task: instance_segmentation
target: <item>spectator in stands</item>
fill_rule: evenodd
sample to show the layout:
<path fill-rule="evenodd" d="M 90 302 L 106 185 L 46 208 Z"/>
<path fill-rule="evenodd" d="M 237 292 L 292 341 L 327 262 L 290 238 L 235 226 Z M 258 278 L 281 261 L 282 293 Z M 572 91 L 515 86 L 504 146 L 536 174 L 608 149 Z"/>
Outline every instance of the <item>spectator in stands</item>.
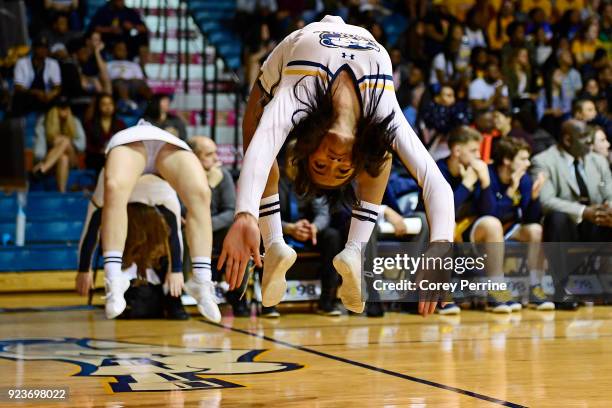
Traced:
<path fill-rule="evenodd" d="M 543 25 L 541 25 L 535 29 L 534 39 L 533 37 L 535 58 L 534 63 L 538 69 L 542 69 L 551 56 L 553 51 L 553 47 L 551 45 L 551 39 L 548 35 Z"/>
<path fill-rule="evenodd" d="M 514 16 L 515 8 L 513 0 L 502 0 L 499 10 L 494 19 L 488 20 L 488 38 L 489 46 L 493 51 L 497 51 L 501 50 L 502 46 L 510 40 L 507 34 L 507 28 L 514 20 Z"/>
<path fill-rule="evenodd" d="M 68 101 L 65 97 L 60 97 L 53 108 L 38 119 L 35 129 L 35 138 L 34 155 L 38 163 L 33 167 L 32 172 L 35 176 L 42 176 L 55 169 L 58 190 L 62 193 L 66 191 L 69 169 L 77 164 L 77 154 L 83 152 L 85 148 L 85 134 L 79 119 L 73 116 Z"/>
<path fill-rule="evenodd" d="M 96 31 L 102 35 L 102 40 L 112 48 L 118 42 L 125 42 L 130 60 L 137 56 L 139 57 L 139 64 L 143 67 L 147 63 L 148 57 L 148 30 L 137 11 L 131 8 L 125 6 L 124 0 L 110 0 L 103 6 L 97 10 L 90 23 L 89 31 Z"/>
<path fill-rule="evenodd" d="M 495 197 L 492 190 L 489 170 L 486 163 L 480 159 L 480 148 L 481 136 L 479 132 L 466 126 L 461 126 L 454 129 L 449 137 L 450 156 L 437 162 L 442 173 L 453 190 L 454 194 L 456 217 L 455 242 L 494 243 L 503 243 L 503 228 L 501 222 L 495 215 Z M 514 310 L 520 310 L 520 303 L 513 301 L 511 296 L 505 291 L 490 292 L 487 301 L 487 309 L 496 313 L 508 313 Z M 503 252 L 498 247 L 489 249 L 488 254 L 486 271 L 489 279 L 503 280 Z"/>
<path fill-rule="evenodd" d="M 236 200 L 235 185 L 231 174 L 220 162 L 217 155 L 217 146 L 212 139 L 202 136 L 195 136 L 189 139 L 189 144 L 195 154 L 198 158 L 206 172 L 208 183 L 211 189 L 211 211 L 213 238 L 213 255 L 219 255 L 223 241 L 233 221 Z M 251 314 L 245 298 L 240 299 L 242 292 L 239 288 L 226 293 L 226 298 L 231 305 L 235 317 L 247 317 Z M 216 263 L 211 267 L 216 270 Z"/>
<path fill-rule="evenodd" d="M 152 95 L 151 91 L 147 85 L 142 67 L 138 64 L 128 59 L 128 51 L 126 43 L 122 41 L 119 41 L 114 44 L 113 51 L 113 60 L 108 63 L 108 67 L 109 77 L 112 82 L 115 97 L 118 100 L 117 105 L 119 112 L 134 112 L 138 110 L 138 105 L 134 100 L 143 100 L 147 101 L 151 99 Z"/>
<path fill-rule="evenodd" d="M 61 74 L 58 62 L 48 57 L 49 51 L 49 44 L 46 37 L 39 37 L 32 44 L 32 55 L 18 59 L 14 69 L 14 79 L 15 87 L 13 99 L 12 112 L 12 116 L 22 116 L 29 112 L 42 112 L 48 110 L 54 100 L 61 92 Z"/>
<path fill-rule="evenodd" d="M 81 38 L 70 43 L 69 47 L 72 51 L 72 58 L 68 57 L 60 59 L 60 64 L 63 82 L 62 94 L 70 98 L 72 103 L 89 106 L 93 100 L 94 96 L 101 93 L 112 93 L 112 87 L 108 72 L 107 65 L 102 55 L 105 45 L 101 42 L 99 33 L 93 33 L 89 39 Z"/>
<path fill-rule="evenodd" d="M 422 97 L 427 88 L 424 79 L 424 75 L 422 69 L 414 63 L 410 69 L 408 81 L 405 83 L 405 87 L 401 87 L 397 95 L 398 101 L 406 100 L 407 104 L 403 110 L 404 115 L 412 127 L 416 129 L 417 116 Z M 403 95 L 405 91 L 406 96 Z"/>
<path fill-rule="evenodd" d="M 602 127 L 608 136 L 612 135 L 612 121 L 605 116 L 598 113 L 595 103 L 589 99 L 578 99 L 574 101 L 572 110 L 574 118 L 588 124 L 597 125 Z"/>
<path fill-rule="evenodd" d="M 589 134 L 593 141 L 592 149 L 593 153 L 598 154 L 606 158 L 612 165 L 612 156 L 610 153 L 610 147 L 611 145 L 607 138 L 605 133 L 601 127 L 597 126 L 589 126 L 587 130 Z"/>
<path fill-rule="evenodd" d="M 494 112 L 483 110 L 475 113 L 474 120 L 474 128 L 481 134 L 482 140 L 480 150 L 480 159 L 488 164 L 491 163 L 491 154 L 495 141 L 495 139 L 501 136 L 500 131 L 496 128 Z"/>
<path fill-rule="evenodd" d="M 410 74 L 410 69 L 409 65 L 404 62 L 400 48 L 393 48 L 390 52 L 390 59 L 392 64 L 393 72 L 393 80 L 394 88 L 398 91 L 404 83 L 408 81 Z"/>
<path fill-rule="evenodd" d="M 468 96 L 473 110 L 502 109 L 509 107 L 508 90 L 502 79 L 498 64 L 494 62 L 489 62 L 484 77 L 475 79 L 470 83 Z"/>
<path fill-rule="evenodd" d="M 577 94 L 582 88 L 582 80 L 579 72 L 573 67 L 574 63 L 572 53 L 568 50 L 563 49 L 558 51 L 558 63 L 559 67 L 554 70 L 550 79 L 545 81 L 548 85 L 544 91 L 540 96 L 540 114 L 551 114 L 558 116 L 571 112 L 572 102 Z M 545 110 L 542 106 L 546 106 Z"/>
<path fill-rule="evenodd" d="M 149 103 L 143 115 L 144 118 L 156 126 L 161 128 L 171 133 L 185 141 L 188 139 L 186 124 L 181 118 L 170 111 L 171 97 L 169 94 L 156 94 Z"/>
<path fill-rule="evenodd" d="M 527 48 L 528 52 L 528 60 L 534 60 L 534 54 L 533 44 L 526 41 L 526 29 L 524 24 L 514 21 L 507 28 L 507 33 L 509 37 L 509 41 L 502 46 L 501 53 L 502 68 L 503 67 L 510 65 L 513 56 L 518 49 Z"/>
<path fill-rule="evenodd" d="M 511 115 L 509 111 L 503 110 L 496 110 L 493 114 L 495 128 L 499 133 L 501 137 L 511 137 L 525 139 L 522 130 L 512 126 L 513 124 L 513 120 Z"/>
<path fill-rule="evenodd" d="M 548 177 L 542 189 L 540 197 L 545 215 L 543 237 L 545 242 L 612 242 L 612 208 L 608 203 L 612 202 L 612 177 L 608 161 L 603 157 L 591 151 L 592 135 L 587 132 L 584 122 L 572 119 L 562 123 L 558 144 L 533 157 L 533 175 L 543 172 Z M 553 277 L 555 285 L 555 299 L 557 307 L 568 308 L 577 307 L 574 299 L 564 297 L 568 273 L 573 269 L 564 255 L 558 253 L 548 257 L 550 269 L 556 273 Z"/>
<path fill-rule="evenodd" d="M 65 15 L 67 26 L 69 25 L 72 30 L 81 30 L 82 24 L 78 11 L 79 7 L 79 0 L 44 0 L 44 7 L 47 14 L 52 16 L 58 14 Z M 55 43 L 51 42 L 52 46 Z"/>
<path fill-rule="evenodd" d="M 524 140 L 509 137 L 502 137 L 496 145 L 493 154 L 494 164 L 489 166 L 489 173 L 491 184 L 491 189 L 496 199 L 495 204 L 495 215 L 501 222 L 503 227 L 505 240 L 517 241 L 525 243 L 538 244 L 542 241 L 541 210 L 539 195 L 542 187 L 546 179 L 543 173 L 539 173 L 536 180 L 532 180 L 527 171 L 530 165 L 530 147 Z M 554 303 L 548 301 L 541 287 L 544 273 L 544 257 L 540 247 L 536 245 L 530 245 L 528 249 L 527 266 L 530 272 L 530 293 L 529 302 L 532 307 L 538 310 L 554 310 Z"/>
<path fill-rule="evenodd" d="M 505 76 L 507 83 L 509 97 L 512 105 L 517 107 L 521 106 L 523 100 L 531 100 L 535 98 L 535 91 L 534 76 L 531 67 L 527 48 L 516 48 L 510 57 L 505 72 Z"/>
<path fill-rule="evenodd" d="M 580 68 L 585 64 L 592 62 L 595 55 L 596 50 L 602 46 L 602 44 L 599 40 L 599 22 L 595 19 L 590 19 L 584 23 L 576 39 L 572 43 L 571 50 L 576 59 L 577 64 Z"/>
<path fill-rule="evenodd" d="M 569 11 L 575 11 L 579 12 L 584 6 L 584 0 L 555 0 L 555 11 L 557 15 L 562 15 Z M 580 12 L 579 15 L 580 17 Z"/>
<path fill-rule="evenodd" d="M 51 30 L 46 30 L 43 35 L 47 37 L 50 47 L 53 48 L 57 44 L 61 44 L 67 46 L 70 41 L 78 37 L 78 32 L 72 31 L 70 29 L 68 17 L 65 13 L 58 13 L 53 15 Z"/>
<path fill-rule="evenodd" d="M 446 143 L 446 139 L 450 130 L 460 125 L 464 125 L 469 123 L 469 114 L 465 105 L 461 102 L 457 102 L 453 88 L 448 85 L 444 85 L 440 90 L 433 100 L 427 107 L 422 110 L 422 118 L 426 128 L 424 132 L 423 138 L 427 146 L 429 146 L 429 152 L 435 160 L 448 155 L 448 147 Z"/>
<path fill-rule="evenodd" d="M 94 102 L 94 108 L 93 117 L 89 120 L 85 122 L 85 132 L 87 141 L 86 146 L 86 168 L 95 170 L 98 174 L 104 165 L 106 157 L 105 152 L 106 144 L 114 134 L 126 128 L 125 123 L 117 117 L 114 100 L 110 94 L 100 94 Z"/>
<path fill-rule="evenodd" d="M 398 46 L 402 51 L 402 53 L 410 63 L 419 67 L 424 72 L 428 71 L 430 63 L 426 47 L 425 24 L 422 20 L 415 22 L 409 26 L 407 31 L 398 40 Z"/>
<path fill-rule="evenodd" d="M 458 82 L 460 73 L 460 48 L 462 44 L 463 34 L 463 29 L 461 25 L 457 24 L 453 24 L 448 31 L 444 44 L 443 50 L 436 54 L 432 62 L 430 77 L 430 84 L 436 92 L 442 84 L 455 84 Z"/>
<path fill-rule="evenodd" d="M 291 151 L 293 146 L 289 145 L 287 149 L 287 155 L 280 168 L 281 174 L 279 185 L 280 211 L 283 232 L 286 242 L 298 252 L 302 251 L 315 250 L 321 254 L 321 296 L 319 302 L 319 312 L 328 316 L 337 316 L 341 314 L 336 304 L 336 291 L 338 284 L 338 275 L 332 263 L 333 259 L 343 246 L 343 238 L 337 229 L 330 227 L 329 207 L 323 197 L 311 199 L 300 199 L 295 191 L 294 180 L 296 171 L 292 162 Z M 273 308 L 263 308 L 262 315 L 275 314 Z"/>
<path fill-rule="evenodd" d="M 469 49 L 473 51 L 477 47 L 486 48 L 487 46 L 485 35 L 483 30 L 479 24 L 477 16 L 477 10 L 474 6 L 467 14 L 466 18 L 465 37 Z"/>
<path fill-rule="evenodd" d="M 532 14 L 536 8 L 545 16 L 543 17 L 548 19 L 552 17 L 552 2 L 548 0 L 522 0 L 521 3 L 521 11 L 525 14 Z"/>
<path fill-rule="evenodd" d="M 449 36 L 450 27 L 456 22 L 456 18 L 449 13 L 445 0 L 434 0 L 432 3 L 432 7 L 423 20 L 425 24 L 426 53 L 428 54 L 430 58 L 444 51 L 444 45 L 446 40 Z"/>

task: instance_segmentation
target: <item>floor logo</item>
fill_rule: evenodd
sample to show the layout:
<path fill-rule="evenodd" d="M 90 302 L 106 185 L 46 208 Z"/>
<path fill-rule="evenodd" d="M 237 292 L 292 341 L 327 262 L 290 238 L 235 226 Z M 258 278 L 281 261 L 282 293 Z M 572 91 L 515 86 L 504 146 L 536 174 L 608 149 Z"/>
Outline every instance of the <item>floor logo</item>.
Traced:
<path fill-rule="evenodd" d="M 81 338 L 46 338 L 42 339 L 18 339 L 0 340 L 0 358 L 29 361 L 40 360 L 60 361 L 77 365 L 81 370 L 73 376 L 106 377 L 111 378 L 109 385 L 114 392 L 193 390 L 242 387 L 240 385 L 214 377 L 219 376 L 272 373 L 300 369 L 303 365 L 281 362 L 253 361 L 263 350 L 200 348 L 188 348 Z"/>

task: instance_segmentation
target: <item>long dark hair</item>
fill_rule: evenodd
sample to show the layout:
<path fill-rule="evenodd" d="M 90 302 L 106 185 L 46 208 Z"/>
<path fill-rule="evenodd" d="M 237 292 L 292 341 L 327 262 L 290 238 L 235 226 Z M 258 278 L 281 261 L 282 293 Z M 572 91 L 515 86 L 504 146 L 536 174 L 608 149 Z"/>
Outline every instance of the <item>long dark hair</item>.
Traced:
<path fill-rule="evenodd" d="M 102 133 L 103 133 L 102 124 L 101 125 L 102 117 L 100 107 L 101 103 L 104 98 L 108 98 L 112 100 L 115 108 L 112 115 L 111 120 L 110 134 L 113 135 L 124 128 L 121 122 L 119 122 L 117 115 L 115 102 L 111 94 L 105 93 L 101 93 L 96 97 L 93 108 L 92 125 L 92 133 L 88 137 L 91 142 L 95 142 L 103 145 L 108 140 L 104 140 Z"/>
<path fill-rule="evenodd" d="M 306 77 L 301 78 L 293 88 L 295 98 L 304 106 L 293 113 L 293 128 L 288 135 L 288 139 L 295 139 L 295 145 L 291 153 L 292 165 L 296 167 L 295 189 L 298 194 L 307 197 L 325 196 L 330 206 L 340 205 L 354 206 L 358 201 L 352 182 L 357 175 L 363 171 L 374 177 L 379 175 L 392 150 L 395 128 L 392 124 L 394 111 L 384 117 L 379 116 L 377 111 L 385 88 L 378 90 L 379 76 L 378 74 L 371 91 L 369 101 L 358 121 L 354 144 L 352 148 L 352 166 L 355 172 L 339 187 L 329 187 L 316 184 L 311 180 L 309 168 L 309 156 L 315 152 L 337 117 L 333 102 L 332 82 L 324 80 L 317 76 L 311 89 L 301 83 Z M 306 97 L 302 98 L 297 94 L 300 86 L 306 91 Z M 300 120 L 295 119 L 298 114 L 304 114 Z M 356 91 L 360 97 L 359 90 L 356 86 Z"/>

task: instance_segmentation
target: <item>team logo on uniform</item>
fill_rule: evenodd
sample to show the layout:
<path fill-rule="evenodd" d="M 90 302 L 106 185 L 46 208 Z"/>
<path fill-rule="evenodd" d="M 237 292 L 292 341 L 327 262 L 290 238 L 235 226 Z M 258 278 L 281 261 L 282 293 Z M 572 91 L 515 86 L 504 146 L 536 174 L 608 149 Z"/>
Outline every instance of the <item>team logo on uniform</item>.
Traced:
<path fill-rule="evenodd" d="M 302 365 L 282 362 L 254 361 L 255 358 L 265 350 L 251 349 L 186 348 L 83 338 L 44 338 L 42 339 L 22 339 L 0 340 L 0 358 L 23 361 L 48 360 L 76 364 L 81 370 L 72 376 L 104 377 L 109 379 L 109 385 L 113 392 L 135 392 L 214 389 L 243 387 L 238 384 L 214 377 L 235 375 L 273 373 L 301 369 Z"/>
<path fill-rule="evenodd" d="M 332 48 L 344 48 L 354 50 L 373 50 L 380 51 L 380 47 L 373 41 L 367 38 L 357 35 L 342 33 L 325 31 L 321 31 L 319 35 L 321 45 Z"/>

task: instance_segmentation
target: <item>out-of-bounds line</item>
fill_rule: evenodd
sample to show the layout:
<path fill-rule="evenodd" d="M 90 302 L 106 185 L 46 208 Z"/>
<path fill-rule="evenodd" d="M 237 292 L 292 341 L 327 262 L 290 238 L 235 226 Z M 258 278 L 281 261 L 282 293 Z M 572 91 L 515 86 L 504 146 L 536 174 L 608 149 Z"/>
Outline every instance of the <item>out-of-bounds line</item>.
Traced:
<path fill-rule="evenodd" d="M 377 372 L 418 383 L 453 392 L 468 396 L 503 406 L 515 408 L 526 408 L 525 406 L 474 392 L 438 383 L 428 380 L 404 374 L 378 367 L 319 351 L 266 336 L 240 329 L 208 321 L 202 320 L 204 323 L 228 330 L 258 338 L 298 350 L 351 365 Z"/>

